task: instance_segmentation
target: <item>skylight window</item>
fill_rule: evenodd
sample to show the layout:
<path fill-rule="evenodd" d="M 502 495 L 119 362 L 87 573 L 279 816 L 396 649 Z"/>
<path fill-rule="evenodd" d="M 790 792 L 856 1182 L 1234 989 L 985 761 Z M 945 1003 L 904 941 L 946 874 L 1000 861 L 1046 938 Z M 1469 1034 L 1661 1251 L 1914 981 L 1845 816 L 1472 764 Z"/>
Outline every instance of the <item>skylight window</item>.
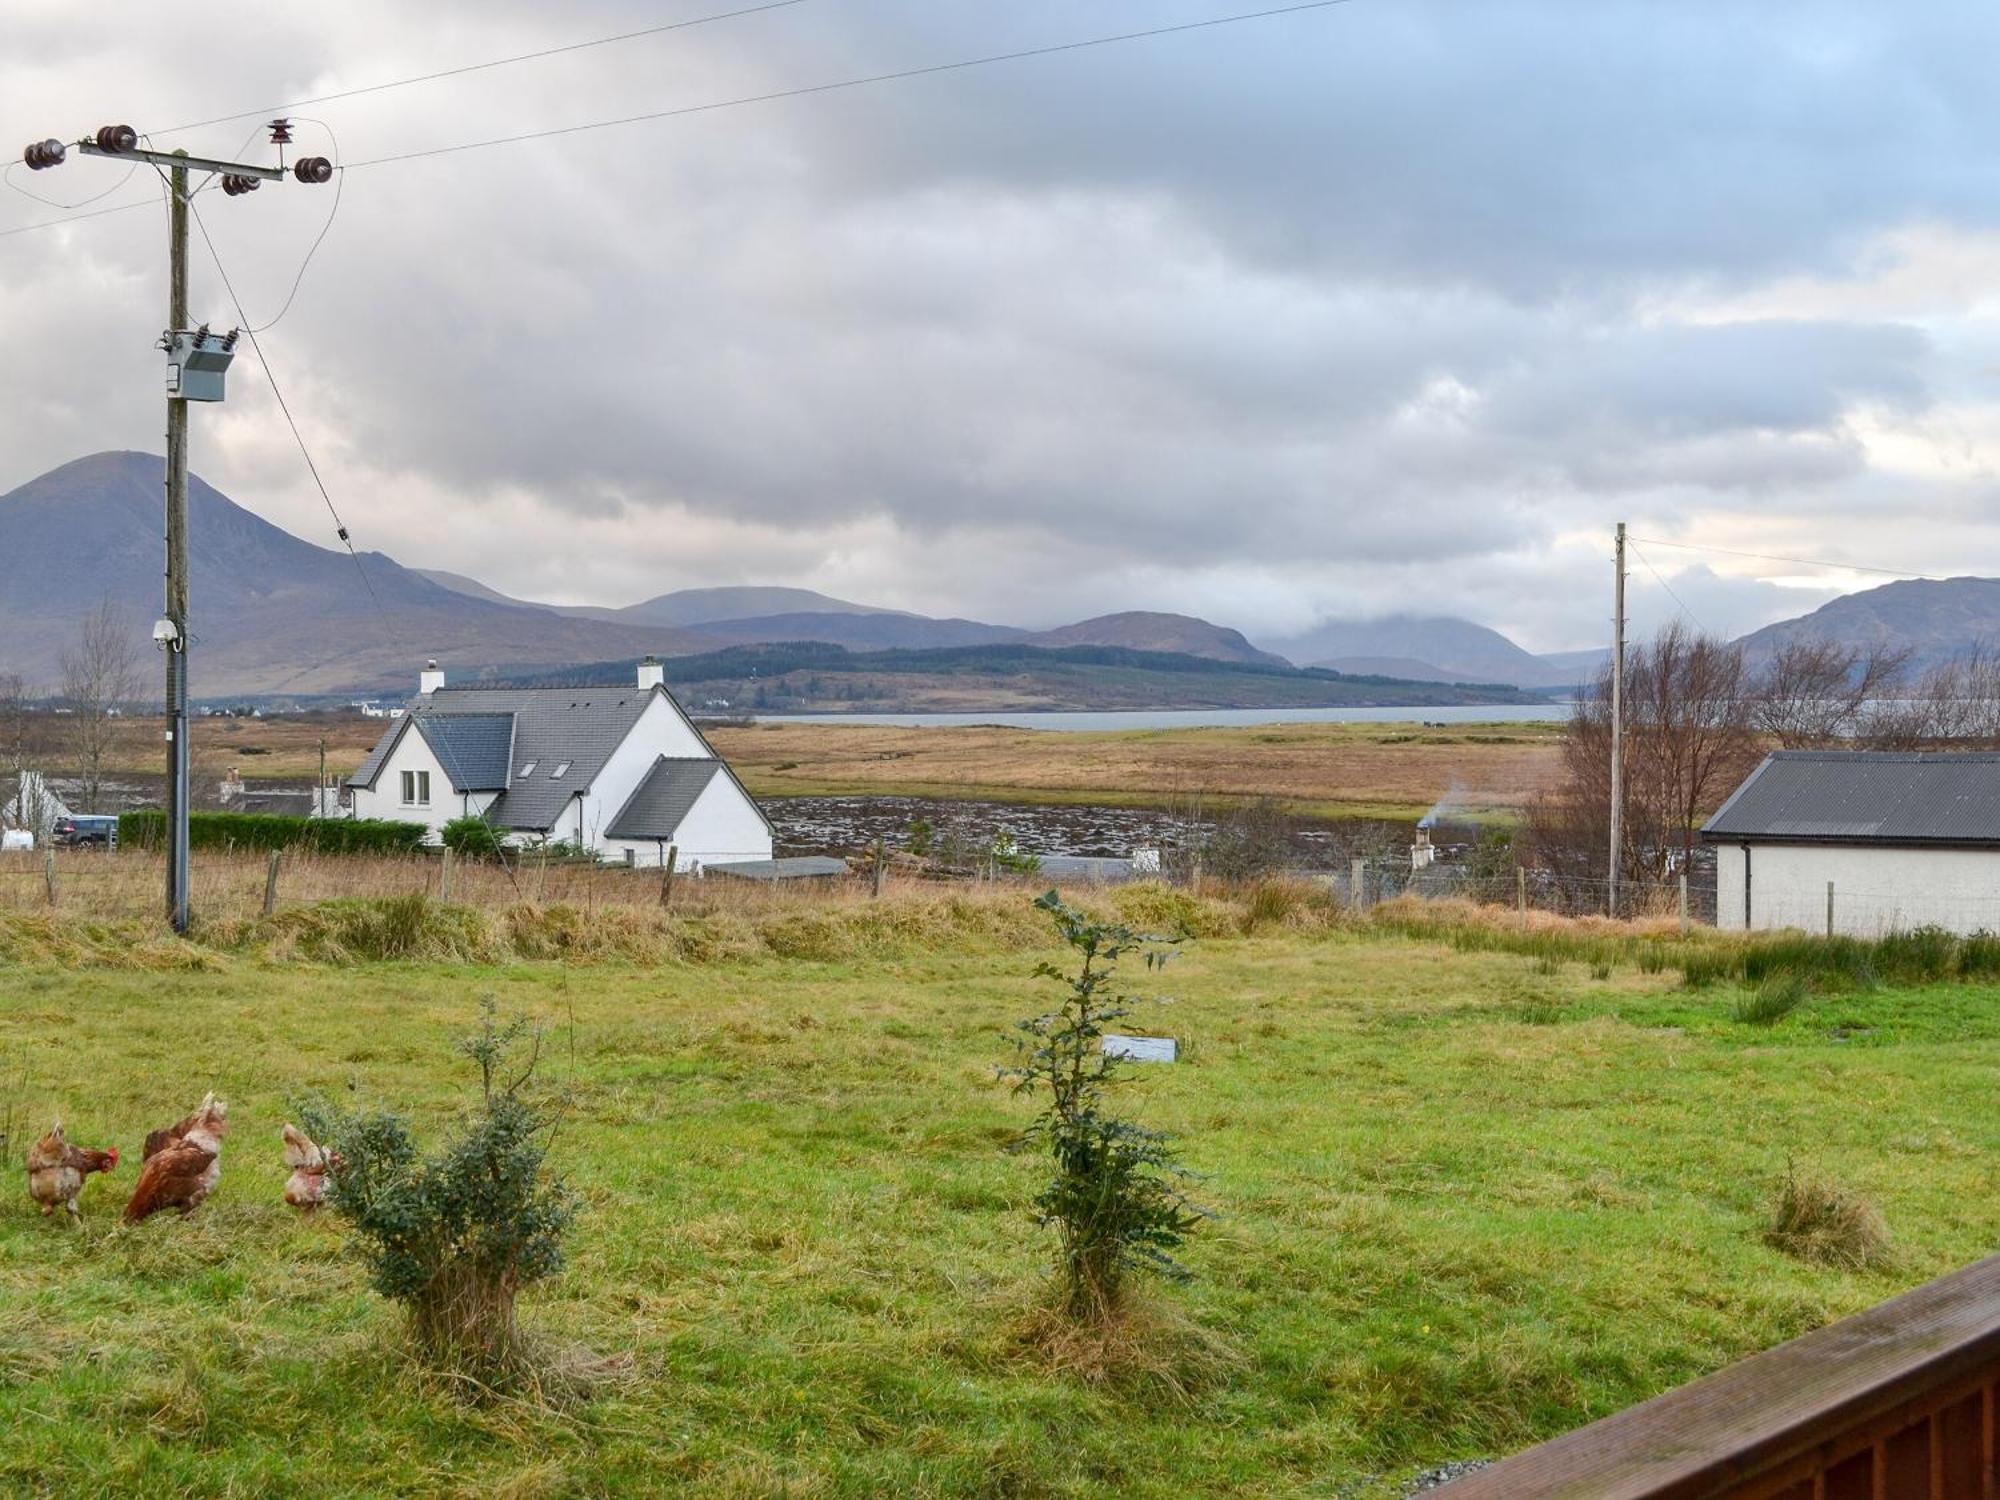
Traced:
<path fill-rule="evenodd" d="M 551 773 L 551 779 L 561 779 L 571 766 L 571 761 L 563 761 L 558 763 Z"/>
<path fill-rule="evenodd" d="M 536 769 L 538 762 L 534 760 L 529 760 L 521 766 L 518 775 L 523 779 L 530 777 Z"/>

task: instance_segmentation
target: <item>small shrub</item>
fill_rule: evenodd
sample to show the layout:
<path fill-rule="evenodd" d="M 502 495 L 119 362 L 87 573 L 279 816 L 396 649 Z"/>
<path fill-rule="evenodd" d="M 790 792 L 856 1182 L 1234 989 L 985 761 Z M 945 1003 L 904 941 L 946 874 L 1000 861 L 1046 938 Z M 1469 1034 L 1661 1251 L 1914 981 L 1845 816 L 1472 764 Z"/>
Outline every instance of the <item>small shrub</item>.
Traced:
<path fill-rule="evenodd" d="M 1127 1059 L 1103 1051 L 1105 1030 L 1133 1012 L 1134 997 L 1116 989 L 1116 965 L 1125 956 L 1140 953 L 1151 970 L 1171 957 L 1170 941 L 1141 935 L 1127 926 L 1094 920 L 1050 891 L 1036 901 L 1080 960 L 1074 976 L 1047 962 L 1034 971 L 1065 986 L 1057 1009 L 1017 1024 L 1020 1065 L 1000 1070 L 1018 1093 L 1035 1093 L 1045 1100 L 1041 1111 L 1016 1142 L 1016 1150 L 1039 1146 L 1050 1154 L 1054 1173 L 1034 1202 L 1040 1223 L 1058 1230 L 1060 1314 L 1077 1323 L 1103 1323 L 1119 1310 L 1130 1274 L 1147 1270 L 1183 1280 L 1187 1273 L 1170 1255 L 1204 1216 L 1180 1190 L 1186 1177 L 1164 1135 L 1107 1113 L 1108 1091 L 1129 1080 Z"/>
<path fill-rule="evenodd" d="M 500 1025 L 494 1001 L 483 1001 L 480 1028 L 457 1046 L 480 1070 L 480 1096 L 455 1137 L 438 1153 L 423 1158 L 405 1119 L 390 1112 L 351 1113 L 314 1100 L 299 1109 L 308 1134 L 338 1154 L 341 1163 L 328 1184 L 327 1203 L 355 1228 L 374 1290 L 405 1307 L 416 1344 L 426 1359 L 442 1370 L 468 1376 L 481 1387 L 505 1388 L 528 1371 L 515 1315 L 518 1292 L 555 1274 L 563 1266 L 562 1238 L 575 1213 L 569 1189 L 547 1171 L 546 1155 L 556 1113 L 527 1097 L 540 1052 L 540 1034 L 524 1016 Z M 508 1082 L 501 1077 L 525 1037 L 531 1052 Z"/>
<path fill-rule="evenodd" d="M 1787 1255 L 1816 1264 L 1853 1270 L 1876 1269 L 1888 1260 L 1889 1234 L 1879 1213 L 1865 1198 L 1822 1178 L 1800 1175 L 1788 1161 L 1786 1179 L 1778 1192 L 1764 1241 Z"/>
<path fill-rule="evenodd" d="M 492 826 L 482 816 L 470 815 L 446 822 L 439 833 L 444 846 L 460 857 L 471 859 L 486 859 L 497 858 L 501 851 L 500 840 Z"/>
<path fill-rule="evenodd" d="M 1739 1022 L 1762 1025 L 1774 1024 L 1803 1004 L 1808 996 L 1808 985 L 1803 975 L 1783 973 L 1768 977 L 1757 989 L 1740 997 L 1731 1011 L 1733 1018 Z"/>

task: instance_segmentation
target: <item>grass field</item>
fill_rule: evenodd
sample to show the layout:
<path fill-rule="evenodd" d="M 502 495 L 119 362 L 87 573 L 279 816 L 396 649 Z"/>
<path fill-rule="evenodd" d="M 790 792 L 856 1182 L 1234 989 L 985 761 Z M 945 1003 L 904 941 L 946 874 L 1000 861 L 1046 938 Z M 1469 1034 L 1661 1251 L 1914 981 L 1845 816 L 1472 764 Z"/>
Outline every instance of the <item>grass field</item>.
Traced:
<path fill-rule="evenodd" d="M 757 796 L 857 793 L 1123 805 L 1160 805 L 1203 793 L 1212 799 L 1275 795 L 1299 813 L 1318 816 L 1415 817 L 1450 790 L 1462 814 L 1515 816 L 1556 774 L 1560 724 L 1530 722 L 1425 728 L 1421 723 L 1306 724 L 1078 733 L 997 727 L 920 728 L 788 722 L 713 729 L 708 735 Z M 326 739 L 328 770 L 344 776 L 357 767 L 386 724 L 349 713 L 300 718 L 199 720 L 193 729 L 198 772 L 217 779 L 233 767 L 248 778 L 312 782 L 320 738 Z M 137 718 L 122 724 L 111 762 L 118 772 L 154 774 L 160 769 L 160 721 Z"/>
<path fill-rule="evenodd" d="M 19 1187 L 0 1217 L 0 1487 L 14 1493 L 134 1495 L 1379 1495 L 1425 1465 L 1516 1449 L 1987 1254 L 2000 1230 L 1993 1171 L 2000 990 L 1946 986 L 1809 1000 L 1768 1026 L 1732 1020 L 1740 989 L 1683 990 L 1677 978 L 1348 930 L 1281 903 L 1187 906 L 1205 933 L 1165 975 L 1185 1062 L 1145 1073 L 1133 1106 L 1179 1138 L 1217 1217 L 1188 1250 L 1195 1281 L 1156 1297 L 1221 1350 L 1170 1379 L 1091 1387 L 1046 1370 L 1019 1339 L 1047 1245 L 1026 1217 L 1036 1167 L 1002 1150 L 1026 1110 L 992 1079 L 1007 1024 L 1043 1003 L 1038 926 L 976 898 L 897 897 L 845 926 L 801 924 L 731 960 L 658 964 L 300 964 L 248 941 L 224 951 L 150 946 L 90 968 L 45 963 L 52 919 L 0 916 L 0 1056 L 16 1121 L 63 1116 L 76 1140 L 123 1147 L 129 1165 L 89 1185 L 80 1232 L 42 1222 Z M 396 1316 L 366 1291 L 334 1222 L 301 1223 L 278 1202 L 286 1096 L 309 1087 L 385 1100 L 431 1124 L 449 1114 L 467 1082 L 445 1047 L 487 993 L 555 1024 L 552 1069 L 575 1093 L 555 1155 L 584 1197 L 569 1271 L 527 1307 L 542 1336 L 632 1364 L 581 1405 L 465 1404 L 405 1361 Z M 1759 1233 L 1789 1157 L 1868 1195 L 1887 1217 L 1895 1259 L 1875 1274 L 1819 1270 L 1768 1250 Z M 212 1086 L 233 1104 L 222 1188 L 194 1220 L 117 1225 L 141 1135 L 192 1106 Z M 1143 890 L 1120 897 L 1149 920 L 1172 914 L 1179 899 Z"/>
<path fill-rule="evenodd" d="M 841 792 L 1016 800 L 1158 805 L 1203 795 L 1212 799 L 1274 796 L 1308 816 L 1415 818 L 1449 791 L 1460 815 L 1515 815 L 1558 774 L 1559 724 L 1456 725 L 1431 730 L 1418 723 L 1307 724 L 1076 733 L 989 727 L 924 729 L 828 724 L 778 723 L 712 731 L 716 747 L 759 796 Z"/>

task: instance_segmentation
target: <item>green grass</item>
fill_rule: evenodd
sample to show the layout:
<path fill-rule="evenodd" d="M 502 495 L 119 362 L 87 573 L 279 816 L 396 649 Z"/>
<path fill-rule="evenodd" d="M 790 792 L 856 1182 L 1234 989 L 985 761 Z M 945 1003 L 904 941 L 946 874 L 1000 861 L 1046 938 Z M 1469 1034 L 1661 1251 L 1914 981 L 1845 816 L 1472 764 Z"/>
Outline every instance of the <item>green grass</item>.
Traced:
<path fill-rule="evenodd" d="M 1143 1121 L 1174 1132 L 1218 1216 L 1187 1249 L 1196 1281 L 1157 1296 L 1227 1348 L 1228 1365 L 1181 1396 L 1160 1383 L 1091 1388 L 1047 1372 L 1019 1343 L 1047 1247 L 1027 1218 L 1036 1167 L 1002 1149 L 1026 1109 L 991 1078 L 1008 1023 L 1047 1002 L 1029 952 L 966 935 L 936 955 L 911 942 L 659 965 L 303 963 L 239 953 L 210 956 L 207 971 L 0 966 L 0 1055 L 17 1119 L 64 1118 L 75 1141 L 122 1146 L 129 1164 L 89 1183 L 81 1232 L 42 1222 L 20 1188 L 0 1214 L 0 1491 L 134 1495 L 1375 1495 L 1424 1465 L 1510 1450 L 1607 1413 L 1984 1255 L 2000 1235 L 2000 1203 L 1990 1191 L 2000 989 L 1954 983 L 1833 995 L 1754 1027 L 1735 1021 L 1736 983 L 1689 990 L 1674 972 L 1599 968 L 1384 934 L 1299 931 L 1273 905 L 1254 935 L 1194 942 L 1159 983 L 1178 999 L 1159 1019 L 1187 1044 L 1183 1064 L 1145 1071 L 1131 1098 Z M 529 1325 L 555 1342 L 634 1359 L 629 1373 L 579 1408 L 466 1407 L 407 1364 L 395 1314 L 367 1292 L 333 1222 L 300 1223 L 279 1201 L 284 1099 L 303 1087 L 379 1098 L 434 1124 L 466 1082 L 445 1048 L 487 992 L 557 1023 L 552 1072 L 573 1075 L 577 1106 L 555 1152 L 584 1197 L 570 1271 L 526 1304 Z M 222 1188 L 195 1220 L 116 1224 L 143 1131 L 183 1114 L 212 1086 L 233 1104 Z M 1819 1268 L 1763 1243 L 1788 1154 L 1878 1206 L 1897 1246 L 1888 1270 Z"/>

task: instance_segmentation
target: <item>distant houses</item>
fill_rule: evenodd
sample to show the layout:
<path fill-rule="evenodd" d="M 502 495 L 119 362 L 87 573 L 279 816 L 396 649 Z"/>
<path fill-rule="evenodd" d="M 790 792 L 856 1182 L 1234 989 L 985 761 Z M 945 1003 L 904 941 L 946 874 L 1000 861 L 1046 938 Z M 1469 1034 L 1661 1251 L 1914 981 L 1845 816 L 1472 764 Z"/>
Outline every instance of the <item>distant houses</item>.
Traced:
<path fill-rule="evenodd" d="M 420 676 L 420 692 L 391 724 L 348 783 L 355 817 L 419 822 L 436 832 L 458 817 L 481 816 L 508 842 L 518 845 L 565 844 L 609 860 L 642 866 L 662 865 L 671 853 L 682 871 L 771 860 L 772 828 L 757 804 L 668 692 L 661 665 L 649 658 L 626 685 L 527 688 L 449 687 L 434 661 Z"/>
<path fill-rule="evenodd" d="M 1702 828 L 1703 839 L 1717 850 L 1717 926 L 1728 931 L 1793 928 L 1871 938 L 1932 925 L 1963 934 L 2000 930 L 2000 754 L 1797 751 L 1772 753 Z"/>

